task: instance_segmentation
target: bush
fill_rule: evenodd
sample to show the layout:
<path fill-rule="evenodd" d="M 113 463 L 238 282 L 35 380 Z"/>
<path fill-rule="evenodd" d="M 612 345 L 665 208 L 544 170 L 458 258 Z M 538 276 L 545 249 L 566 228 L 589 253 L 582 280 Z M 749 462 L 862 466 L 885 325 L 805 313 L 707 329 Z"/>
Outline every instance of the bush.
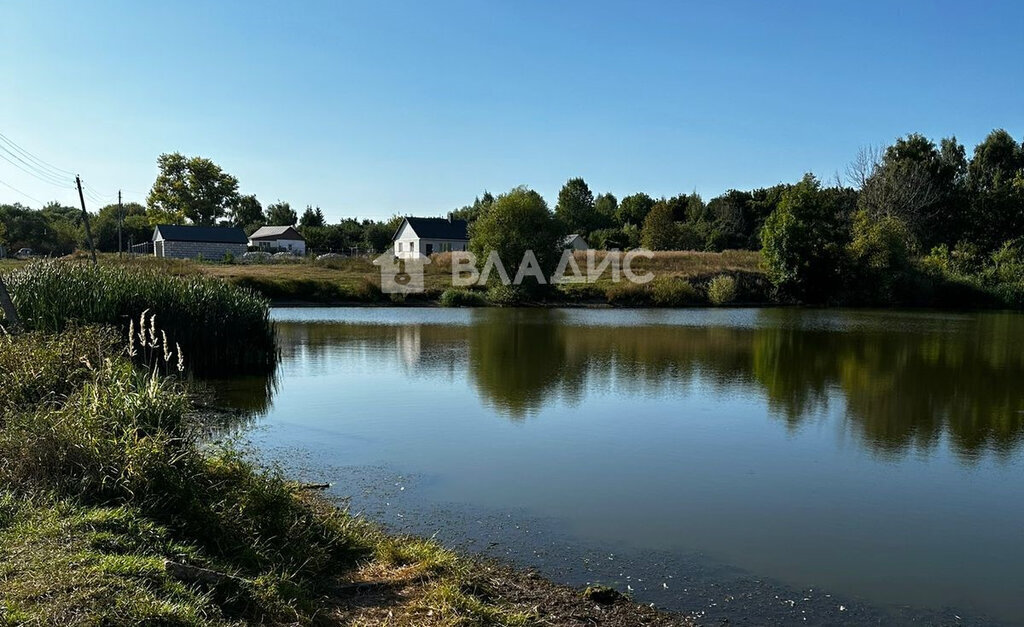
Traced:
<path fill-rule="evenodd" d="M 620 306 L 639 306 L 648 303 L 650 299 L 650 290 L 644 285 L 626 281 L 614 283 L 605 290 L 605 298 L 609 304 Z"/>
<path fill-rule="evenodd" d="M 520 306 L 530 301 L 530 292 L 524 286 L 497 284 L 487 290 L 486 300 L 492 304 L 500 306 Z"/>
<path fill-rule="evenodd" d="M 708 299 L 711 304 L 719 306 L 731 303 L 736 299 L 737 293 L 737 283 L 734 277 L 727 275 L 720 275 L 713 278 L 708 285 Z"/>
<path fill-rule="evenodd" d="M 480 293 L 465 289 L 449 288 L 442 293 L 439 300 L 440 305 L 444 307 L 478 307 L 486 305 L 486 298 Z"/>
<path fill-rule="evenodd" d="M 58 332 L 75 325 L 96 324 L 114 325 L 127 332 L 130 322 L 137 321 L 144 310 L 157 315 L 159 328 L 165 331 L 172 343 L 180 344 L 188 358 L 189 367 L 207 373 L 246 370 L 267 370 L 273 368 L 276 361 L 274 329 L 269 317 L 269 301 L 250 290 L 240 288 L 218 279 L 199 276 L 172 276 L 157 270 L 126 266 L 92 266 L 76 262 L 44 261 L 11 272 L 6 279 L 12 299 L 27 330 Z"/>
<path fill-rule="evenodd" d="M 675 307 L 699 303 L 701 299 L 697 290 L 687 281 L 683 279 L 670 277 L 656 277 L 650 284 L 651 300 L 653 304 L 664 307 Z"/>

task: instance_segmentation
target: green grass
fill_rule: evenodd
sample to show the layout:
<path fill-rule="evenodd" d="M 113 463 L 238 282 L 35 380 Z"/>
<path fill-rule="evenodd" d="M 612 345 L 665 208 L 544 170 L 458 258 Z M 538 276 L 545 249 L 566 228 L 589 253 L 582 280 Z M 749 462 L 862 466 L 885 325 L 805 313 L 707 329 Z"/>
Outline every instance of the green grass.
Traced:
<path fill-rule="evenodd" d="M 199 275 L 177 276 L 157 268 L 115 263 L 94 267 L 79 260 L 32 262 L 6 274 L 5 281 L 24 326 L 30 330 L 60 332 L 72 325 L 91 324 L 115 325 L 126 332 L 133 323 L 137 325 L 141 314 L 156 315 L 159 328 L 165 332 L 172 345 L 180 344 L 189 367 L 202 372 L 237 372 L 241 370 L 265 370 L 272 367 L 276 358 L 273 328 L 266 299 L 252 291 Z"/>
<path fill-rule="evenodd" d="M 429 540 L 392 536 L 304 491 L 275 468 L 261 469 L 233 449 L 201 444 L 183 385 L 152 370 L 141 370 L 126 357 L 121 335 L 113 329 L 78 327 L 54 334 L 38 332 L 0 337 L 0 624 L 122 624 L 201 625 L 324 622 L 325 602 L 337 584 L 351 579 L 413 577 L 414 590 L 407 599 L 390 600 L 385 609 L 400 624 L 458 625 L 518 625 L 525 615 L 494 602 L 486 602 L 461 589 L 474 566 Z M 165 560 L 213 570 L 226 576 L 214 584 L 179 580 L 165 570 Z"/>

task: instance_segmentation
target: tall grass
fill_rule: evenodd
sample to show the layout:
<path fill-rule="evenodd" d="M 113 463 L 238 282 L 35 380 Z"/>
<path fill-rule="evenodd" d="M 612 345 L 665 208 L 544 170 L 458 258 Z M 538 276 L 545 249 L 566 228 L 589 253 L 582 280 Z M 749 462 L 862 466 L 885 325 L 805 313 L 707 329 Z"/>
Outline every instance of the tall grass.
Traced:
<path fill-rule="evenodd" d="M 119 265 L 94 267 L 74 261 L 35 262 L 5 276 L 9 291 L 24 325 L 31 330 L 59 332 L 71 326 L 85 324 L 114 324 L 127 333 L 129 325 L 145 311 L 157 317 L 157 323 L 173 343 L 180 344 L 187 358 L 187 367 L 202 373 L 219 373 L 267 370 L 273 367 L 276 357 L 273 325 L 269 318 L 269 302 L 252 291 L 212 278 L 200 276 L 172 276 L 155 269 Z"/>
<path fill-rule="evenodd" d="M 307 502 L 278 471 L 260 471 L 235 451 L 202 449 L 187 417 L 188 398 L 176 380 L 137 368 L 126 358 L 125 339 L 105 329 L 77 328 L 53 336 L 37 332 L 0 338 L 0 531 L 18 516 L 5 502 L 23 503 L 32 511 L 68 506 L 75 513 L 86 507 L 117 515 L 123 522 L 106 533 L 101 546 L 77 547 L 79 568 L 90 568 L 90 560 L 123 570 L 128 578 L 163 579 L 163 557 L 238 575 L 257 588 L 231 590 L 228 604 L 236 615 L 247 619 L 295 622 L 294 613 L 333 574 L 351 566 L 367 549 L 356 533 L 358 522 L 335 509 Z M 79 541 L 81 533 L 54 540 L 54 546 L 42 547 L 30 538 L 39 531 L 25 528 L 5 539 L 21 547 L 12 555 L 34 554 L 40 558 L 13 573 L 0 567 L 0 585 L 33 611 L 48 612 L 50 606 L 69 604 L 69 611 L 92 613 L 110 620 L 86 621 L 97 624 L 119 624 L 119 607 L 88 607 L 99 583 L 76 579 L 75 590 L 62 589 L 72 580 L 73 569 L 56 570 L 65 544 Z M 155 525 L 188 551 L 164 547 L 137 532 L 137 527 Z M 152 619 L 154 610 L 136 606 L 127 614 Z M 49 590 L 40 604 L 37 589 Z M 9 557 L 0 546 L 0 562 Z M 4 605 L 0 601 L 0 620 L 3 624 Z M 138 591 L 138 583 L 125 589 Z"/>

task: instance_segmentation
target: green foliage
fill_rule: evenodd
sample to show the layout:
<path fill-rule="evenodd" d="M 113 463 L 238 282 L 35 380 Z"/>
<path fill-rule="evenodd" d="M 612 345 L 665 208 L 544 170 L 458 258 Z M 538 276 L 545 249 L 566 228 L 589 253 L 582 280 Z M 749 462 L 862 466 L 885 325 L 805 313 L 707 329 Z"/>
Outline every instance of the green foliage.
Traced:
<path fill-rule="evenodd" d="M 482 267 L 491 252 L 495 251 L 511 278 L 531 250 L 545 279 L 553 274 L 562 253 L 562 244 L 565 234 L 564 227 L 551 213 L 542 197 L 534 191 L 521 186 L 498 197 L 492 205 L 470 227 L 470 250 L 476 255 L 478 264 Z M 538 284 L 534 277 L 527 277 L 521 286 L 527 289 L 538 289 Z M 490 281 L 497 281 L 497 272 L 491 272 Z"/>
<path fill-rule="evenodd" d="M 567 233 L 575 233 L 586 234 L 595 228 L 599 228 L 598 221 L 594 206 L 594 195 L 586 183 L 582 178 L 572 178 L 561 188 L 555 210 L 555 214 L 565 226 Z"/>
<path fill-rule="evenodd" d="M 280 201 L 269 205 L 266 210 L 267 224 L 273 226 L 294 226 L 298 221 L 298 217 L 295 211 L 291 208 L 289 203 Z"/>
<path fill-rule="evenodd" d="M 662 276 L 654 279 L 650 284 L 650 300 L 655 305 L 665 307 L 676 307 L 695 304 L 700 302 L 701 298 L 699 293 L 690 282 L 679 278 Z"/>
<path fill-rule="evenodd" d="M 630 224 L 640 228 L 644 223 L 648 214 L 654 206 L 656 201 L 645 193 L 636 193 L 623 198 L 619 204 L 617 212 L 618 222 L 625 225 Z"/>
<path fill-rule="evenodd" d="M 736 279 L 729 275 L 720 275 L 711 279 L 708 285 L 707 292 L 708 301 L 712 304 L 718 306 L 729 304 L 735 301 L 738 292 Z"/>
<path fill-rule="evenodd" d="M 126 266 L 92 266 L 74 262 L 55 261 L 34 263 L 7 275 L 7 286 L 23 323 L 28 329 L 57 332 L 75 324 L 117 324 L 124 332 L 145 311 L 158 316 L 159 325 L 173 342 L 180 343 L 187 357 L 189 367 L 206 372 L 272 368 L 276 360 L 273 325 L 270 321 L 268 302 L 251 291 L 239 288 L 220 280 L 198 276 L 178 277 L 155 270 Z"/>
<path fill-rule="evenodd" d="M 241 195 L 235 202 L 231 210 L 231 224 L 246 230 L 247 234 L 250 234 L 262 226 L 266 224 L 266 217 L 261 204 L 255 195 Z"/>
<path fill-rule="evenodd" d="M 769 278 L 783 295 L 811 302 L 823 302 L 833 297 L 842 277 L 845 248 L 849 240 L 847 216 L 850 209 L 849 199 L 840 194 L 823 190 L 815 177 L 808 173 L 801 182 L 784 192 L 778 207 L 767 219 L 762 232 L 762 260 Z"/>
<path fill-rule="evenodd" d="M 676 223 L 672 206 L 666 202 L 662 201 L 657 203 L 652 207 L 644 221 L 641 236 L 641 244 L 646 248 L 653 251 L 677 249 L 680 238 L 680 230 Z"/>
<path fill-rule="evenodd" d="M 196 224 L 213 225 L 217 219 L 222 218 L 235 204 L 238 198 L 238 180 L 224 172 L 211 160 L 200 157 L 186 157 L 178 153 L 165 153 L 158 158 L 159 173 L 147 198 L 147 205 L 152 212 L 161 219 L 166 215 L 173 224 L 183 217 Z"/>
<path fill-rule="evenodd" d="M 487 304 L 487 300 L 484 295 L 474 291 L 463 289 L 453 288 L 449 288 L 442 293 L 439 300 L 440 305 L 444 307 L 479 307 Z"/>
<path fill-rule="evenodd" d="M 523 286 L 497 284 L 492 286 L 487 290 L 486 297 L 486 301 L 493 305 L 508 307 L 521 306 L 530 302 L 531 298 L 531 292 Z"/>
<path fill-rule="evenodd" d="M 905 222 L 894 215 L 875 217 L 865 210 L 860 210 L 854 216 L 852 239 L 848 247 L 852 263 L 853 294 L 858 302 L 881 303 L 898 303 L 907 293 L 905 289 L 910 280 L 913 271 L 912 260 L 917 248 L 915 237 Z"/>
<path fill-rule="evenodd" d="M 308 204 L 299 221 L 299 227 L 323 227 L 326 223 L 325 217 L 320 207 L 314 208 Z"/>

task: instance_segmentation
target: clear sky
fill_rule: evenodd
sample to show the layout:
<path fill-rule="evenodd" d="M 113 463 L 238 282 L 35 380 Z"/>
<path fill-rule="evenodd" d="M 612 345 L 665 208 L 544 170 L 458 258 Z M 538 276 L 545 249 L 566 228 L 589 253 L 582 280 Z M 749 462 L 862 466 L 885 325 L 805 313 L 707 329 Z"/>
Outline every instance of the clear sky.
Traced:
<path fill-rule="evenodd" d="M 265 205 L 280 198 L 299 208 L 319 204 L 332 222 L 346 216 L 382 218 L 397 213 L 436 215 L 470 202 L 485 189 L 496 193 L 524 183 L 540 191 L 552 205 L 564 180 L 582 175 L 596 192 L 674 194 L 696 190 L 708 199 L 729 188 L 749 189 L 797 179 L 807 170 L 829 179 L 865 144 L 882 144 L 913 130 L 937 139 L 954 133 L 970 149 L 995 126 L 1024 139 L 1024 2 L 807 1 L 803 2 L 488 1 L 246 2 L 209 1 L 65 3 L 6 0 L 0 6 L 0 133 L 58 168 L 79 172 L 96 194 L 142 201 L 155 176 L 157 155 L 173 151 L 209 157 L 239 179 L 242 193 L 255 193 Z M 38 181 L 0 159 L 0 180 L 39 200 L 75 201 L 74 192 Z M 0 201 L 38 204 L 0 184 Z"/>

